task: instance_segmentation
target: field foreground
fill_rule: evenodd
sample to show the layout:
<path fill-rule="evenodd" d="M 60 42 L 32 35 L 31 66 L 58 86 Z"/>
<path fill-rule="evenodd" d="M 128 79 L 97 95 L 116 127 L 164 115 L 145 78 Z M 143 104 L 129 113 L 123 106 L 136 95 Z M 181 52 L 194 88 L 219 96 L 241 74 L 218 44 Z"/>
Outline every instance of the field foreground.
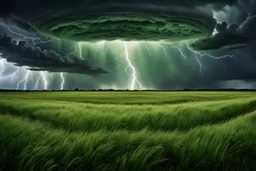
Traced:
<path fill-rule="evenodd" d="M 252 92 L 0 92 L 0 170 L 33 170 L 37 171 L 64 170 L 109 171 L 115 170 L 140 171 L 153 170 L 160 171 L 175 170 L 173 171 L 200 170 L 204 171 L 211 170 L 224 170 L 251 171 L 256 170 L 256 93 Z"/>

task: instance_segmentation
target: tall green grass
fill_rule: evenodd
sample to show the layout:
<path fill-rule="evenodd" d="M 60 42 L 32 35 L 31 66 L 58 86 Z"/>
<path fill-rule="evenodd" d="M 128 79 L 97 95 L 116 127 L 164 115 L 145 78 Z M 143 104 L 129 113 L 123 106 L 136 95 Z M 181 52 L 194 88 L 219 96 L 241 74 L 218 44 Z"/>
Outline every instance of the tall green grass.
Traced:
<path fill-rule="evenodd" d="M 214 92 L 204 94 L 209 100 L 204 101 L 196 100 L 184 103 L 166 103 L 141 105 L 143 99 L 137 104 L 116 104 L 110 100 L 106 103 L 86 103 L 79 101 L 72 101 L 57 99 L 47 100 L 43 93 L 36 96 L 29 94 L 30 99 L 22 94 L 0 94 L 6 98 L 0 100 L 0 170 L 98 170 L 164 170 L 236 170 L 251 171 L 256 170 L 256 100 L 255 94 L 230 93 L 216 98 Z M 95 93 L 97 101 L 105 94 Z M 153 101 L 151 93 L 142 95 Z M 82 94 L 78 98 L 86 98 L 88 94 Z M 129 97 L 130 93 L 125 93 L 125 97 Z M 204 96 L 199 94 L 191 94 L 195 96 Z M 170 93 L 168 97 L 175 96 Z M 68 96 L 69 93 L 60 96 Z M 132 97 L 137 96 L 131 93 Z M 46 96 L 50 96 L 47 92 Z"/>

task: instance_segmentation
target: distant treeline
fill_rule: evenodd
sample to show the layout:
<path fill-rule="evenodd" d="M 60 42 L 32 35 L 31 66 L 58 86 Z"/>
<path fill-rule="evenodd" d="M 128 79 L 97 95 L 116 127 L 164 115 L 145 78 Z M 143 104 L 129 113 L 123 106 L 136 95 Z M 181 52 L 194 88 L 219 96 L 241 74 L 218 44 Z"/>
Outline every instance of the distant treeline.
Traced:
<path fill-rule="evenodd" d="M 0 89 L 0 92 L 53 92 L 58 91 L 62 92 L 69 91 L 83 91 L 88 92 L 103 91 L 110 92 L 114 91 L 116 92 L 133 91 L 131 92 L 138 91 L 149 92 L 153 91 L 158 92 L 165 92 L 185 91 L 256 91 L 256 89 L 189 89 L 171 90 L 166 89 L 164 90 L 154 90 L 148 89 L 142 90 L 138 90 L 120 89 L 90 89 L 92 90 L 80 89 L 77 88 L 72 90 L 73 89 L 57 90 L 54 89 L 50 90 L 20 90 L 4 89 Z"/>

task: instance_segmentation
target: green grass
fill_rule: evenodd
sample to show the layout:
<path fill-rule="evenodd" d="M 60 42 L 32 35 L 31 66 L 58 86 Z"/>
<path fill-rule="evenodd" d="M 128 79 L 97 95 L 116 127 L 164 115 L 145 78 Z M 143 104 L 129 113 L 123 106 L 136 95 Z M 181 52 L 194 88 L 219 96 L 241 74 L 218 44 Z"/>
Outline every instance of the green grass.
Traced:
<path fill-rule="evenodd" d="M 9 170 L 87 170 L 91 171 L 118 170 L 136 171 L 153 170 L 161 171 L 172 170 L 176 171 L 197 170 L 224 170 L 251 171 L 256 170 L 256 93 L 250 92 L 29 92 L 0 92 L 0 170 L 4 171 Z"/>

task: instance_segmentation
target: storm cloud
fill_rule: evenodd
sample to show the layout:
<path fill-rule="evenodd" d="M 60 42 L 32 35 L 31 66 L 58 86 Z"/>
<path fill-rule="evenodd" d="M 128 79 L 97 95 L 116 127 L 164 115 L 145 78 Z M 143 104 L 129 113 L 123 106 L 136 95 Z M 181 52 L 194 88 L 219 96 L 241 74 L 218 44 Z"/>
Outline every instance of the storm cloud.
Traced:
<path fill-rule="evenodd" d="M 13 41 L 11 37 L 5 35 L 0 38 L 0 52 L 2 57 L 7 59 L 7 61 L 13 63 L 17 66 L 27 66 L 29 70 L 39 71 L 60 72 L 76 73 L 83 74 L 88 74 L 92 75 L 96 74 L 107 73 L 106 71 L 100 68 L 92 69 L 86 59 L 81 59 L 75 56 L 63 56 L 52 50 L 43 50 L 39 47 L 31 47 L 26 45 L 26 42 L 22 41 L 17 43 L 18 42 Z"/>
<path fill-rule="evenodd" d="M 0 60 L 0 65 L 6 62 L 6 69 L 0 68 L 0 72 L 7 77 L 17 70 L 9 68 L 13 63 L 17 66 L 24 66 L 24 73 L 26 73 L 25 67 L 33 71 L 42 71 L 57 72 L 49 75 L 50 87 L 58 88 L 60 79 L 58 72 L 75 73 L 79 74 L 64 74 L 66 88 L 130 88 L 132 78 L 135 74 L 144 88 L 167 89 L 198 88 L 220 88 L 219 82 L 230 80 L 254 80 L 256 76 L 255 66 L 256 62 L 255 53 L 255 44 L 256 36 L 254 32 L 256 21 L 254 17 L 246 19 L 248 13 L 255 16 L 255 0 L 127 0 L 25 0 L 2 0 L 0 8 L 0 23 L 0 32 L 7 33 L 9 37 L 0 37 L 0 51 L 2 58 L 6 58 L 9 63 L 4 60 Z M 196 50 L 210 50 L 201 54 L 208 53 L 212 56 L 200 55 L 187 46 L 187 42 Z M 215 56 L 224 56 L 228 54 L 236 57 L 230 58 L 211 58 Z M 22 72 L 17 77 L 18 82 L 22 76 Z M 35 76 L 41 72 L 33 72 Z M 97 77 L 87 76 L 97 74 Z M 212 34 L 216 27 L 216 34 Z M 130 65 L 134 67 L 136 75 L 133 70 Z M 126 48 L 123 41 L 126 41 Z M 65 55 L 71 53 L 75 55 Z M 127 47 L 127 53 L 124 52 Z"/>
<path fill-rule="evenodd" d="M 240 26 L 235 24 L 228 26 L 226 22 L 224 22 L 220 24 L 218 24 L 216 28 L 217 32 L 216 34 L 210 37 L 205 39 L 199 40 L 190 45 L 192 46 L 191 47 L 196 50 L 204 50 L 225 49 L 237 49 L 247 47 L 256 43 L 256 36 L 254 32 L 255 32 L 256 28 L 256 15 L 255 17 L 249 18 L 243 23 Z"/>
<path fill-rule="evenodd" d="M 2 6 L 2 13 L 0 13 L 2 20 L 7 24 L 12 24 L 16 25 L 20 28 L 28 30 L 32 32 L 36 31 L 51 36 L 69 40 L 80 41 L 118 40 L 145 40 L 156 41 L 160 40 L 177 41 L 202 38 L 211 35 L 216 23 L 211 12 L 212 8 L 219 10 L 225 6 L 235 4 L 237 0 L 181 0 L 177 1 L 161 0 L 144 0 L 126 1 L 116 0 L 112 1 L 98 0 L 89 1 L 81 0 L 58 0 L 54 1 L 48 0 L 5 0 Z"/>

